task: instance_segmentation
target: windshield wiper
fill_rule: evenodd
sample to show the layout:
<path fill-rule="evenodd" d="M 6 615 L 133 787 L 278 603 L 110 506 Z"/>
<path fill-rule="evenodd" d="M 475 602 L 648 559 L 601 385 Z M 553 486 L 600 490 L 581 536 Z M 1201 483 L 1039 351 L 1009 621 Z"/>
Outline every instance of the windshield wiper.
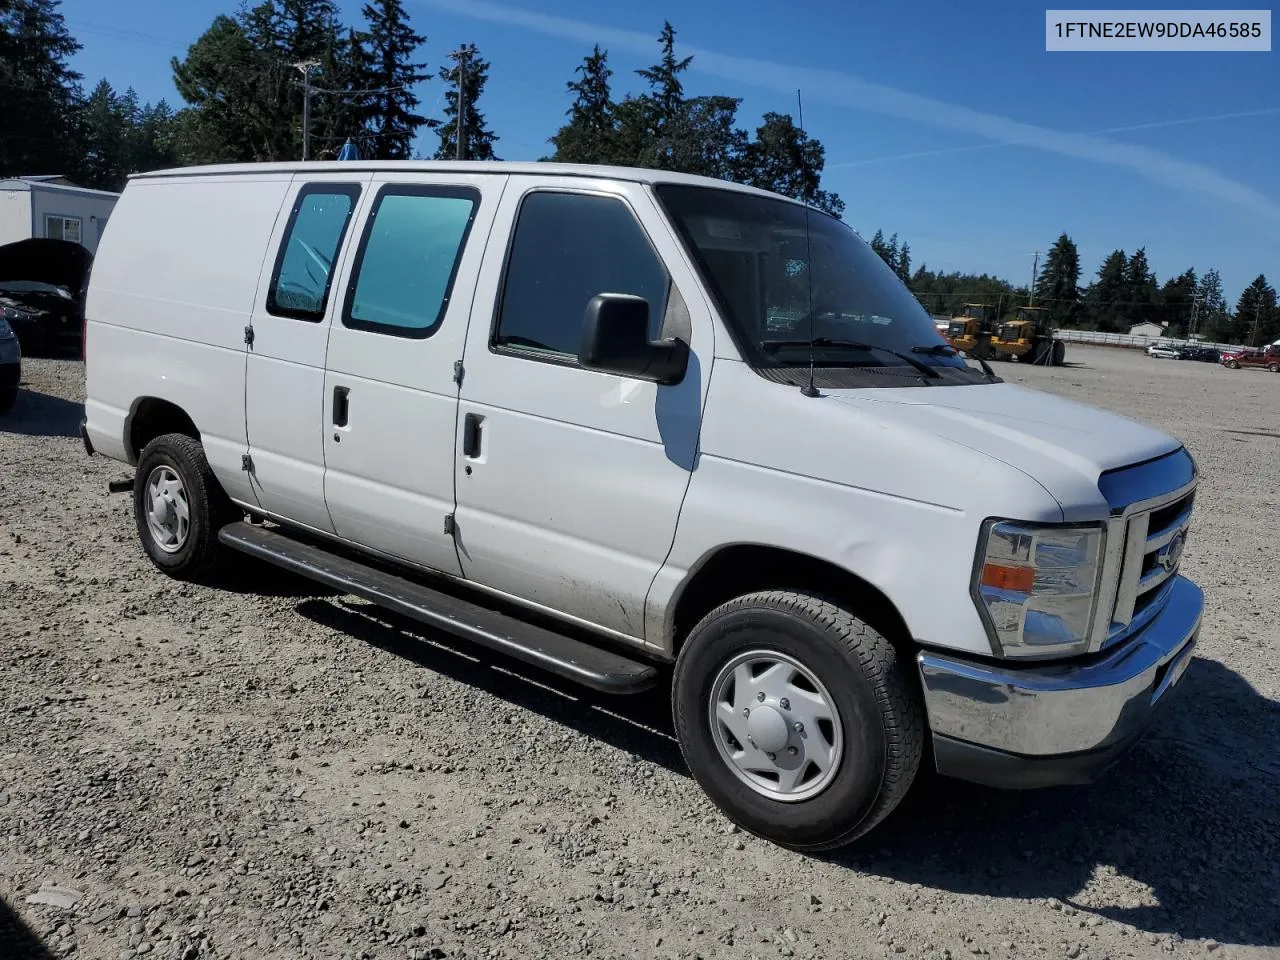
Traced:
<path fill-rule="evenodd" d="M 851 349 L 870 351 L 879 351 L 888 353 L 902 360 L 930 379 L 940 379 L 941 375 L 932 367 L 907 354 L 889 348 L 849 339 L 826 337 L 819 337 L 812 340 L 790 339 L 760 341 L 760 348 L 771 354 L 780 348 L 791 347 L 841 347 Z"/>
<path fill-rule="evenodd" d="M 957 356 L 962 352 L 946 342 L 928 345 L 919 345 L 912 348 L 913 353 L 936 356 Z M 984 358 L 974 357 L 980 365 L 984 374 L 991 383 L 1002 382 Z"/>

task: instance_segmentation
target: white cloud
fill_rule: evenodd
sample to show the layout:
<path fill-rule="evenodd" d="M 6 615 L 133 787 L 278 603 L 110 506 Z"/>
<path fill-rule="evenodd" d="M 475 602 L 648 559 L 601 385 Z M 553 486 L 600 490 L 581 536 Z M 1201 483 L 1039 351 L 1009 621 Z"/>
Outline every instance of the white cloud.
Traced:
<path fill-rule="evenodd" d="M 1094 134 L 1059 131 L 979 111 L 864 80 L 844 72 L 786 65 L 767 60 L 727 55 L 682 44 L 681 53 L 695 57 L 691 69 L 740 84 L 786 92 L 802 89 L 806 99 L 914 121 L 938 129 L 950 130 L 993 141 L 998 145 L 1020 145 L 1042 151 L 1127 168 L 1159 184 L 1244 208 L 1280 224 L 1280 204 L 1251 187 L 1202 165 L 1150 148 L 1118 142 Z M 528 11 L 484 0 L 417 0 L 422 4 L 448 10 L 454 14 L 479 19 L 579 42 L 647 54 L 657 51 L 655 38 L 642 33 Z"/>

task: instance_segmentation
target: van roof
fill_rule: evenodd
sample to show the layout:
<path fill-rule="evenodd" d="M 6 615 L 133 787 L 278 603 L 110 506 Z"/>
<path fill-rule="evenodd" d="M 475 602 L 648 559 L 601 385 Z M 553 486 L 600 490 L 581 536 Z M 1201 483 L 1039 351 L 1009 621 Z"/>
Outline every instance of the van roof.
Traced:
<path fill-rule="evenodd" d="M 346 161 L 336 160 L 221 164 L 167 169 L 131 175 L 130 179 L 179 178 L 210 176 L 353 172 L 404 172 L 521 175 L 549 177 L 575 177 L 618 180 L 650 184 L 680 184 L 712 187 L 799 202 L 776 193 L 725 180 L 653 169 L 597 165 L 544 162 L 417 160 L 385 161 L 376 160 Z"/>

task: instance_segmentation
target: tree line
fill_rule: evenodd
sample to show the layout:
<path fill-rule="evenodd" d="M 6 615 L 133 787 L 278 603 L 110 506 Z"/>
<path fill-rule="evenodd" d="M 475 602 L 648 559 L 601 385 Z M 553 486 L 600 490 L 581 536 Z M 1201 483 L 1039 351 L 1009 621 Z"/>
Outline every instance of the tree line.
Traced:
<path fill-rule="evenodd" d="M 488 126 L 481 106 L 491 67 L 474 45 L 462 45 L 432 72 L 420 53 L 427 38 L 415 30 L 401 0 L 366 0 L 358 24 L 343 24 L 334 0 L 260 0 L 244 3 L 234 15 L 219 15 L 171 67 L 182 105 L 141 103 L 132 89 L 119 92 L 104 78 L 86 95 L 68 61 L 82 46 L 68 31 L 57 0 L 0 0 L 0 176 L 58 172 L 88 186 L 117 191 L 132 172 L 192 164 L 296 160 L 303 155 L 304 124 L 309 157 L 332 160 L 350 139 L 367 159 L 454 158 L 460 134 L 467 159 L 497 160 L 498 137 Z M 766 112 L 750 133 L 738 123 L 742 98 L 724 95 L 687 96 L 682 78 L 694 59 L 677 53 L 675 28 L 665 21 L 657 40 L 658 62 L 634 72 L 640 88 L 617 95 L 607 52 L 596 45 L 565 83 L 570 104 L 543 160 L 656 168 L 733 180 L 806 200 L 837 217 L 846 205 L 821 184 L 826 149 L 784 113 Z M 1113 251 L 1084 285 L 1078 248 L 1065 232 L 1055 241 L 1035 279 L 1034 299 L 1058 326 L 1121 332 L 1144 320 L 1165 324 L 1170 337 L 1194 331 L 1217 341 L 1263 343 L 1280 337 L 1276 291 L 1261 274 L 1229 310 L 1217 270 L 1188 270 L 1159 284 L 1143 249 Z M 909 244 L 878 230 L 870 243 L 933 314 L 957 314 L 965 303 L 1026 304 L 1034 291 L 993 275 L 932 271 L 924 264 L 913 270 Z M 425 116 L 417 91 L 436 80 L 442 85 L 440 117 Z M 416 150 L 422 134 L 436 149 Z"/>
<path fill-rule="evenodd" d="M 1241 293 L 1233 311 L 1228 308 L 1219 271 L 1212 268 L 1200 273 L 1192 267 L 1160 283 L 1149 264 L 1145 247 L 1129 253 L 1118 248 L 1103 260 L 1095 275 L 1082 286 L 1082 265 L 1077 245 L 1063 232 L 1050 248 L 1035 277 L 1034 289 L 985 274 L 933 272 L 923 264 L 912 273 L 909 245 L 895 234 L 887 239 L 878 230 L 869 244 L 910 288 L 925 308 L 935 315 L 959 315 L 966 304 L 989 304 L 1006 309 L 1031 304 L 1044 308 L 1053 326 L 1126 334 L 1135 325 L 1148 322 L 1163 325 L 1169 338 L 1182 338 L 1193 332 L 1215 342 L 1259 345 L 1280 339 L 1280 315 L 1276 290 L 1262 273 Z"/>

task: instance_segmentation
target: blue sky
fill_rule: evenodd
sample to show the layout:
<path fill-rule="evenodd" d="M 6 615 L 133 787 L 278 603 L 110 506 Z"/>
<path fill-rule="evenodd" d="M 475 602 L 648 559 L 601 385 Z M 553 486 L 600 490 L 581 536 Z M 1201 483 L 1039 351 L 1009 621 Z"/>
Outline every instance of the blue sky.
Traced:
<path fill-rule="evenodd" d="M 570 101 L 563 86 L 595 41 L 609 50 L 616 96 L 641 84 L 631 71 L 654 61 L 664 16 L 676 26 L 678 47 L 696 55 L 685 84 L 688 94 L 721 93 L 743 97 L 739 123 L 752 130 L 764 111 L 793 112 L 797 87 L 803 89 L 806 127 L 827 146 L 825 185 L 847 201 L 845 219 L 867 237 L 879 227 L 910 242 L 915 266 L 991 272 L 1022 282 L 1030 277 L 1033 251 L 1044 251 L 1064 229 L 1080 246 L 1086 283 L 1110 249 L 1145 247 L 1161 282 L 1188 267 L 1220 269 L 1230 302 L 1259 272 L 1280 279 L 1280 53 L 1045 53 L 1044 8 L 1023 2 L 862 4 L 823 0 L 791 5 L 772 0 L 719 0 L 647 5 L 578 0 L 405 0 L 416 29 L 429 37 L 423 54 L 433 72 L 460 42 L 473 42 L 492 65 L 483 104 L 502 159 L 529 160 L 542 156 Z M 62 0 L 69 29 L 85 46 L 74 62 L 88 87 L 105 75 L 119 90 L 132 86 L 144 100 L 166 99 L 180 107 L 169 66 L 220 12 L 232 12 L 235 0 Z M 433 80 L 420 91 L 424 111 L 438 116 L 442 84 Z M 358 20 L 360 2 L 338 1 L 348 23 Z"/>

